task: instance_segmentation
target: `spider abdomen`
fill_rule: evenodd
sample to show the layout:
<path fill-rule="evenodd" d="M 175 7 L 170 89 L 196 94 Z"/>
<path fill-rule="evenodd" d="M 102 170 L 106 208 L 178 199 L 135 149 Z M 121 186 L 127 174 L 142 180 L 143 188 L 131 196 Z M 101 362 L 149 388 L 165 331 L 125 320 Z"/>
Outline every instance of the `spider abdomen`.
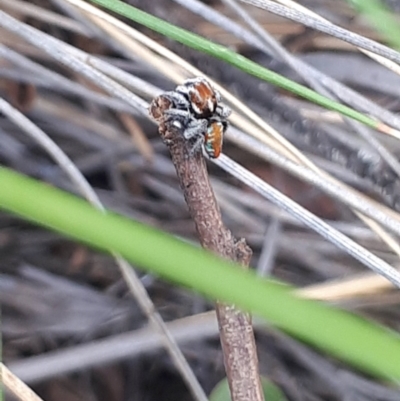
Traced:
<path fill-rule="evenodd" d="M 205 135 L 204 148 L 206 152 L 210 158 L 217 158 L 221 155 L 223 140 L 223 136 L 226 129 L 226 125 L 220 121 L 213 121 L 208 125 L 207 131 Z"/>

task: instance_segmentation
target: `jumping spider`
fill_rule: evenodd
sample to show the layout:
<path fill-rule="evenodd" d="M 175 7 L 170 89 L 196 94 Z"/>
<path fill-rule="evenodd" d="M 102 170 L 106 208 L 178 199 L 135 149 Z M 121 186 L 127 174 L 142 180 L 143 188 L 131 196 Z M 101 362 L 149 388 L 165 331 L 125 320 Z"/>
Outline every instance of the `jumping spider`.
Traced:
<path fill-rule="evenodd" d="M 175 91 L 167 92 L 162 95 L 170 101 L 173 106 L 164 112 L 167 121 L 176 128 L 182 131 L 183 137 L 192 143 L 192 152 L 194 153 L 203 146 L 203 149 L 210 158 L 218 158 L 221 152 L 223 140 L 223 136 L 228 127 L 227 117 L 231 114 L 231 110 L 225 105 L 221 103 L 221 97 L 218 91 L 213 88 L 205 78 L 200 77 L 185 81 L 182 85 L 177 86 Z"/>

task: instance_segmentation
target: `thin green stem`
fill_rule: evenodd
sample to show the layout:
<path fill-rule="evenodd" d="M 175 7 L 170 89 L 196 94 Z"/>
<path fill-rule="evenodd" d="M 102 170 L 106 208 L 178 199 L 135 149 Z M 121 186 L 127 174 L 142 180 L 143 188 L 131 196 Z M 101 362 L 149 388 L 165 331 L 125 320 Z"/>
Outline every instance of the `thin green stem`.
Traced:
<path fill-rule="evenodd" d="M 212 42 L 198 35 L 178 27 L 118 0 L 89 0 L 134 21 L 187 46 L 211 55 L 224 61 L 250 74 L 297 95 L 307 99 L 326 108 L 340 113 L 375 129 L 378 123 L 373 119 L 365 115 L 337 102 L 331 100 L 299 84 L 263 67 L 256 63 L 236 53 L 221 45 Z"/>

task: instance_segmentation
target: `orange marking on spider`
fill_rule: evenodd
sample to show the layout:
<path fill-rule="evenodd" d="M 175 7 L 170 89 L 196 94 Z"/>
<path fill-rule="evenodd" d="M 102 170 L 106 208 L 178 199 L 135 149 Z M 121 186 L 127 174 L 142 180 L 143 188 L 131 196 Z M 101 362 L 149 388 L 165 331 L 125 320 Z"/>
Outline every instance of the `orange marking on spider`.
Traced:
<path fill-rule="evenodd" d="M 207 131 L 205 135 L 205 139 L 204 146 L 206 152 L 210 158 L 217 158 L 221 155 L 223 140 L 223 136 L 226 128 L 222 122 L 218 121 L 214 121 L 208 126 Z"/>

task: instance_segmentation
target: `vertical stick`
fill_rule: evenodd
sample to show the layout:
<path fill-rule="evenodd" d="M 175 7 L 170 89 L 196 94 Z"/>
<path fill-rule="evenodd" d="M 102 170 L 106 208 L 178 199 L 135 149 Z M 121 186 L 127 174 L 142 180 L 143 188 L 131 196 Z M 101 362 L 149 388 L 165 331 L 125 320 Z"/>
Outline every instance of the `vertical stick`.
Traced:
<path fill-rule="evenodd" d="M 196 227 L 200 242 L 203 247 L 226 259 L 234 261 L 246 268 L 249 264 L 252 252 L 243 239 L 237 241 L 229 230 L 224 226 L 219 208 L 209 180 L 205 159 L 200 152 L 192 153 L 190 144 L 174 126 L 164 121 L 164 113 L 171 105 L 169 100 L 161 96 L 153 101 L 150 110 L 150 114 L 159 124 L 159 132 L 169 149 L 188 208 Z M 234 306 L 217 302 L 216 307 L 219 325 L 221 342 L 224 356 L 225 367 L 231 393 L 232 401 L 264 401 L 258 370 L 258 361 L 253 330 L 250 316 L 238 310 Z"/>

